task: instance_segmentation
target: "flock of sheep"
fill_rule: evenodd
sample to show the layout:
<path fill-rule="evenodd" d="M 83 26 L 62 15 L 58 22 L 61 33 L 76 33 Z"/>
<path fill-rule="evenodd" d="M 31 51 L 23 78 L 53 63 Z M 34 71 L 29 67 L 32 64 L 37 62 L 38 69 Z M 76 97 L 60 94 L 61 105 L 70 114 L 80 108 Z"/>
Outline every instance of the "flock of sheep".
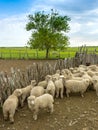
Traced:
<path fill-rule="evenodd" d="M 4 118 L 6 121 L 9 117 L 10 122 L 13 123 L 14 123 L 14 118 L 15 112 L 20 103 L 21 107 L 25 106 L 24 105 L 24 102 L 27 98 L 28 108 L 32 111 L 34 120 L 37 120 L 39 111 L 41 109 L 46 109 L 48 112 L 53 113 L 54 107 L 54 99 L 57 98 L 61 98 L 61 100 L 64 96 L 65 94 L 68 98 L 70 93 L 80 93 L 83 98 L 84 96 L 84 94 L 88 88 L 91 88 L 95 90 L 98 97 L 98 66 L 96 65 L 84 66 L 86 65 L 81 65 L 78 67 L 73 68 L 58 70 L 54 73 L 56 74 L 51 75 L 47 75 L 45 76 L 45 80 L 38 83 L 37 84 L 36 80 L 31 80 L 31 84 L 23 88 L 16 89 L 5 101 L 2 108 L 3 108 L 3 112 Z"/>

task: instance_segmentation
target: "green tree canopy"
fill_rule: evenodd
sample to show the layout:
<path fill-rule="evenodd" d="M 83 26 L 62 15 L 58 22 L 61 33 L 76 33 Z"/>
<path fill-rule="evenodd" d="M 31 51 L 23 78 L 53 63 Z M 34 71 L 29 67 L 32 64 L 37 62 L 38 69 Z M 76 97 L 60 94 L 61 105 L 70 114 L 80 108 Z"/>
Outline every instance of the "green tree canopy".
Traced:
<path fill-rule="evenodd" d="M 26 25 L 26 30 L 28 31 L 32 30 L 32 34 L 28 42 L 28 45 L 30 45 L 30 47 L 37 49 L 45 49 L 46 51 L 46 57 L 47 59 L 49 55 L 49 51 L 52 49 L 63 49 L 67 46 L 68 46 L 69 43 L 68 38 L 68 37 L 64 34 L 70 30 L 70 28 L 68 23 L 70 20 L 71 19 L 67 16 L 62 16 L 58 14 L 60 13 L 58 13 L 52 9 L 50 14 L 45 14 L 45 12 L 44 11 L 35 13 L 34 15 L 28 15 L 29 21 Z"/>

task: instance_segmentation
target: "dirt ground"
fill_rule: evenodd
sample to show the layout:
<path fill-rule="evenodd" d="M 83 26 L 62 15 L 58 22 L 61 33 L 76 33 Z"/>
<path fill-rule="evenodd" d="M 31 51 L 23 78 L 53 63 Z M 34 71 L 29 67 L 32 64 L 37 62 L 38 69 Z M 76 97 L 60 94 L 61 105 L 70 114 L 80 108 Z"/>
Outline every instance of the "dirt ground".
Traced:
<path fill-rule="evenodd" d="M 0 111 L 0 130 L 98 130 L 98 98 L 96 95 L 95 91 L 91 90 L 89 90 L 85 93 L 84 97 L 85 96 L 83 99 L 80 95 L 81 94 L 70 94 L 70 96 L 68 99 L 65 94 L 63 99 L 55 99 L 54 106 L 54 110 L 53 114 L 50 114 L 48 113 L 44 110 L 40 111 L 39 115 L 38 116 L 38 120 L 36 121 L 33 120 L 33 116 L 32 112 L 28 109 L 27 104 L 26 102 L 25 105 L 23 108 L 19 108 L 17 112 L 15 114 L 15 118 L 14 116 L 15 121 L 14 124 L 10 124 L 9 121 L 4 121 L 3 119 L 2 108 Z M 9 74 L 11 66 L 12 67 L 15 67 L 23 69 L 25 69 L 25 67 L 33 63 L 34 62 L 41 62 L 43 61 L 21 60 L 0 60 L 0 71 L 7 71 Z M 53 63 L 53 61 L 49 61 L 52 63 Z"/>

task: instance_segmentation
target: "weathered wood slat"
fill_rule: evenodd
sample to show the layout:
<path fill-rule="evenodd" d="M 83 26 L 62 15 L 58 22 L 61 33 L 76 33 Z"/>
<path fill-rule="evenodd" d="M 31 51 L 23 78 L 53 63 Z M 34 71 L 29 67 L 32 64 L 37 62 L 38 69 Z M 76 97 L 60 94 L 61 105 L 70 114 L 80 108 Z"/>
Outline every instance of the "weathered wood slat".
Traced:
<path fill-rule="evenodd" d="M 80 65 L 81 64 L 87 65 L 92 64 L 98 64 L 98 54 L 93 53 L 91 54 L 87 54 L 87 50 L 85 51 L 86 50 L 82 48 L 81 50 L 80 48 L 80 52 L 76 53 L 76 54 L 74 58 L 69 58 L 62 60 L 61 59 L 56 61 L 54 65 L 51 65 L 49 62 L 41 64 L 36 63 L 32 63 L 34 64 L 28 66 L 24 71 L 22 71 L 18 68 L 11 68 L 10 76 L 5 72 L 0 72 L 0 101 L 1 107 L 3 103 L 6 99 L 16 88 L 20 88 L 25 87 L 31 83 L 29 82 L 33 79 L 34 79 L 38 82 L 44 79 L 47 74 L 53 74 L 57 71 L 55 70 L 61 69 L 59 70 L 66 68 L 75 67 Z"/>

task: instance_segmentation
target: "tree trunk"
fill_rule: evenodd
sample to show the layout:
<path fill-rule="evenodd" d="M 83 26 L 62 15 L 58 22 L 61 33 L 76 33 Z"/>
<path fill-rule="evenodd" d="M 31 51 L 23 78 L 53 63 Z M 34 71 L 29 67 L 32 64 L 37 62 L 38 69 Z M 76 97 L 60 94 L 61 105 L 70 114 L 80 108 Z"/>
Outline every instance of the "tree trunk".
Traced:
<path fill-rule="evenodd" d="M 48 59 L 49 53 L 49 48 L 46 48 L 46 59 Z"/>

